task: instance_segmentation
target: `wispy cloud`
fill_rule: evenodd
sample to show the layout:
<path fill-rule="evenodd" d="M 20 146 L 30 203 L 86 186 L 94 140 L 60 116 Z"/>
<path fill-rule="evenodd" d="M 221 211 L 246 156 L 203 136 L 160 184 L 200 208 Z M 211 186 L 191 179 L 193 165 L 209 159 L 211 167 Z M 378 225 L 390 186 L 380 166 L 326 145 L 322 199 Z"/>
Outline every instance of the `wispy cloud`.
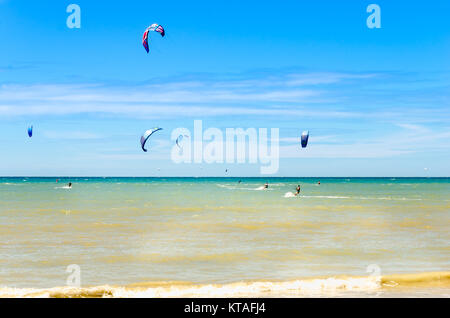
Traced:
<path fill-rule="evenodd" d="M 444 151 L 450 149 L 450 107 L 445 104 L 435 104 L 433 93 L 420 95 L 419 101 L 409 102 L 412 98 L 407 90 L 397 94 L 389 88 L 385 80 L 393 75 L 369 73 L 334 73 L 330 72 L 292 73 L 231 78 L 219 77 L 213 78 L 197 77 L 146 82 L 134 85 L 78 84 L 44 84 L 22 85 L 5 84 L 0 86 L 0 120 L 18 116 L 29 117 L 42 116 L 105 115 L 109 117 L 135 119 L 151 118 L 160 120 L 201 119 L 216 117 L 228 127 L 242 127 L 242 117 L 250 122 L 256 118 L 262 119 L 266 127 L 274 127 L 272 122 L 302 121 L 302 127 L 295 127 L 296 135 L 280 135 L 280 154 L 282 158 L 376 158 L 397 156 L 429 151 Z M 42 132 L 45 138 L 79 140 L 109 138 L 97 132 L 70 131 L 63 134 L 56 130 Z M 326 134 L 313 129 L 310 139 L 310 146 L 307 151 L 299 151 L 299 129 L 311 129 L 312 122 Z M 106 159 L 142 159 L 126 151 L 108 152 L 100 154 Z M 154 139 L 153 151 L 164 157 L 172 144 L 165 140 Z M 364 100 L 364 92 L 370 91 L 371 84 L 377 88 Z M 395 101 L 386 100 L 386 96 L 396 96 Z"/>
<path fill-rule="evenodd" d="M 450 127 L 445 127 L 441 129 L 433 129 L 419 125 L 401 124 L 396 124 L 404 130 L 397 132 L 380 132 L 378 137 L 370 138 L 366 138 L 356 142 L 350 142 L 346 139 L 346 143 L 322 144 L 319 140 L 327 140 L 330 136 L 317 136 L 316 140 L 310 139 L 310 145 L 307 151 L 301 151 L 298 142 L 290 145 L 285 145 L 280 147 L 280 156 L 283 158 L 382 158 L 422 152 L 437 151 L 448 151 L 450 148 Z"/>
<path fill-rule="evenodd" d="M 70 140 L 81 140 L 100 139 L 105 138 L 104 136 L 94 133 L 83 131 L 63 131 L 65 132 L 57 131 L 43 131 L 42 134 L 45 138 L 63 140 L 65 139 Z"/>
<path fill-rule="evenodd" d="M 107 114 L 121 116 L 160 118 L 181 117 L 232 116 L 299 116 L 303 118 L 374 118 L 397 120 L 395 118 L 413 117 L 424 119 L 443 117 L 450 111 L 441 105 L 432 106 L 428 105 L 426 111 L 417 105 L 405 112 L 404 105 L 398 106 L 390 104 L 380 108 L 379 101 L 371 94 L 364 102 L 357 88 L 384 81 L 383 74 L 343 73 L 314 73 L 291 73 L 244 78 L 191 78 L 184 80 L 173 80 L 155 81 L 133 85 L 79 84 L 38 84 L 26 85 L 4 84 L 0 86 L 0 116 L 61 116 L 77 114 Z M 378 95 L 385 96 L 386 92 L 382 91 Z"/>
<path fill-rule="evenodd" d="M 349 74 L 315 73 L 313 74 L 287 74 L 283 76 L 242 79 L 204 79 L 168 82 L 151 84 L 127 85 L 120 86 L 87 84 L 70 85 L 56 84 L 45 84 L 23 85 L 5 84 L 0 86 L 0 114 L 7 116 L 40 115 L 57 115 L 91 113 L 127 114 L 133 116 L 145 114 L 156 116 L 166 116 L 175 112 L 181 116 L 201 115 L 205 116 L 240 115 L 293 115 L 306 114 L 324 116 L 351 117 L 356 115 L 352 112 L 328 109 L 315 110 L 313 107 L 306 111 L 305 105 L 317 105 L 336 101 L 335 97 L 331 100 L 326 91 L 317 86 L 305 87 L 311 84 L 335 83 L 353 77 Z"/>

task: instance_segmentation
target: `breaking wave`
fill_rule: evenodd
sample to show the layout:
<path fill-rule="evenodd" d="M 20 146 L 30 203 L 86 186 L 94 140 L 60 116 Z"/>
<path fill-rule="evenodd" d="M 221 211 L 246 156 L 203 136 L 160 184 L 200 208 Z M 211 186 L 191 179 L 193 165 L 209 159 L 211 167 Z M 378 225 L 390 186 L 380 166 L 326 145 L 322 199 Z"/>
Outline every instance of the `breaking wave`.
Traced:
<path fill-rule="evenodd" d="M 303 279 L 277 282 L 271 281 L 240 282 L 224 284 L 196 284 L 185 282 L 154 282 L 135 284 L 123 287 L 106 285 L 102 286 L 75 288 L 77 287 L 58 287 L 46 289 L 20 288 L 12 288 L 6 287 L 0 288 L 0 297 L 21 297 L 84 298 L 94 298 L 99 297 L 106 298 L 113 297 L 124 298 L 195 297 L 276 297 L 341 296 L 347 293 L 357 292 L 362 294 L 400 287 L 408 288 L 415 287 L 438 287 L 450 288 L 450 272 L 428 272 L 428 273 L 359 277 L 336 277 Z"/>

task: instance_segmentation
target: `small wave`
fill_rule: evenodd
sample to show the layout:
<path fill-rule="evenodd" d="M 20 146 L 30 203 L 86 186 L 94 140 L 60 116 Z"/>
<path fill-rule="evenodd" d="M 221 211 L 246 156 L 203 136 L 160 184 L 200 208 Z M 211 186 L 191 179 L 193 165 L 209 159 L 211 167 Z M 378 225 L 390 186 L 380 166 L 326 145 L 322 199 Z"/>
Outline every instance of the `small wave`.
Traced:
<path fill-rule="evenodd" d="M 74 298 L 87 297 L 91 298 L 100 297 L 116 297 L 120 298 L 137 297 L 151 298 L 164 297 L 266 297 L 273 296 L 277 297 L 284 296 L 299 297 L 304 296 L 332 296 L 343 295 L 347 292 L 355 292 L 366 293 L 401 287 L 431 287 L 450 288 L 450 272 L 429 272 L 427 273 L 390 275 L 382 276 L 313 278 L 287 281 L 265 281 L 239 282 L 223 284 L 197 284 L 186 282 L 158 282 L 140 283 L 122 287 L 105 285 L 101 286 L 76 288 L 72 287 L 58 287 L 46 289 L 22 288 L 10 288 L 6 287 L 0 288 L 0 297 L 35 297 Z"/>
<path fill-rule="evenodd" d="M 321 198 L 338 199 L 349 199 L 352 197 L 342 196 L 309 196 L 305 195 L 301 197 L 310 198 Z"/>
<path fill-rule="evenodd" d="M 296 195 L 295 194 L 291 192 L 287 192 L 286 194 L 285 192 L 284 198 L 289 198 L 296 197 Z"/>
<path fill-rule="evenodd" d="M 356 199 L 367 200 L 385 200 L 402 201 L 421 201 L 424 199 L 416 198 L 418 199 L 412 198 L 408 198 L 402 197 L 398 198 L 392 197 L 356 197 Z"/>
<path fill-rule="evenodd" d="M 83 288 L 65 287 L 59 287 L 47 289 L 32 289 L 0 288 L 0 297 L 37 298 L 149 298 L 192 297 L 259 297 L 284 295 L 289 296 L 320 295 L 332 295 L 337 292 L 358 290 L 362 291 L 377 290 L 380 286 L 379 282 L 371 278 L 329 278 L 325 279 L 299 280 L 283 282 L 272 282 L 268 281 L 254 282 L 244 282 L 224 284 L 196 284 L 177 282 L 168 283 L 164 282 L 144 284 L 130 287 L 100 286 Z"/>
<path fill-rule="evenodd" d="M 217 186 L 230 190 L 250 190 L 254 191 L 267 190 L 274 190 L 270 188 L 264 188 L 266 187 L 262 186 L 256 188 L 240 187 L 232 185 L 217 184 Z"/>
<path fill-rule="evenodd" d="M 317 198 L 338 199 L 348 199 L 369 200 L 383 200 L 402 201 L 420 201 L 424 200 L 420 198 L 416 198 L 396 197 L 360 197 L 340 196 L 312 196 L 304 195 L 301 197 L 310 198 Z"/>
<path fill-rule="evenodd" d="M 217 186 L 230 190 L 258 190 L 254 188 L 243 187 L 239 187 L 237 186 L 227 185 L 217 184 Z"/>
<path fill-rule="evenodd" d="M 395 274 L 382 276 L 380 282 L 383 287 L 438 287 L 450 288 L 450 272 L 423 272 L 425 273 L 401 274 Z"/>
<path fill-rule="evenodd" d="M 64 186 L 60 187 L 56 187 L 53 189 L 72 189 L 72 187 L 67 186 Z"/>

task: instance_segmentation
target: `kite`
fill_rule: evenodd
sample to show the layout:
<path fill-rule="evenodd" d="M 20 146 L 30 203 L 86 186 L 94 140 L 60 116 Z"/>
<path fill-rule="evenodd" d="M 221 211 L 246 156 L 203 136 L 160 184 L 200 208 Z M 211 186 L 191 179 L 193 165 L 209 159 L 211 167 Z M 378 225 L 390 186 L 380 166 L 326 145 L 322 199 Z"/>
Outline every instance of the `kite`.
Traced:
<path fill-rule="evenodd" d="M 301 144 L 302 148 L 306 148 L 306 147 L 308 143 L 309 135 L 309 131 L 303 131 L 301 137 Z"/>
<path fill-rule="evenodd" d="M 148 42 L 149 32 L 152 31 L 160 33 L 163 38 L 165 36 L 165 32 L 164 28 L 160 25 L 156 23 L 155 23 L 151 25 L 144 31 L 143 38 L 142 42 L 145 49 L 148 54 L 149 52 L 149 46 Z"/>
<path fill-rule="evenodd" d="M 157 131 L 162 130 L 162 128 L 153 128 L 146 131 L 145 132 L 141 137 L 140 141 L 142 149 L 145 152 L 147 152 L 147 149 L 145 149 L 145 145 L 147 141 L 150 137 L 151 135 Z"/>
<path fill-rule="evenodd" d="M 189 138 L 189 136 L 187 135 L 179 135 L 176 140 L 176 145 L 181 149 L 182 147 L 180 145 L 184 137 L 185 138 Z"/>

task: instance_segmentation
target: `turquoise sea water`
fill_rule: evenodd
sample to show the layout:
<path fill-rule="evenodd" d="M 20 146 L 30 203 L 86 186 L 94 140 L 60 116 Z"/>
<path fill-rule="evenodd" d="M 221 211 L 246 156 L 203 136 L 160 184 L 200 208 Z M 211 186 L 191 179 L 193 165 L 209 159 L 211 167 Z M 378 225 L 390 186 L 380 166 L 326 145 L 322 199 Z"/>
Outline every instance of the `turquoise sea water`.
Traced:
<path fill-rule="evenodd" d="M 383 275 L 450 271 L 450 178 L 180 178 L 58 178 L 22 178 L 0 178 L 0 287 L 41 288 L 64 286 L 68 275 L 65 268 L 72 263 L 80 266 L 82 286 L 114 285 L 119 286 L 149 282 L 183 281 L 199 284 L 228 284 L 243 281 L 290 281 L 301 278 L 347 276 L 367 276 L 366 267 L 375 263 Z M 302 186 L 301 196 L 290 196 L 298 183 Z M 265 191 L 261 187 L 267 180 L 270 186 Z M 67 182 L 72 182 L 72 188 L 67 188 Z"/>

